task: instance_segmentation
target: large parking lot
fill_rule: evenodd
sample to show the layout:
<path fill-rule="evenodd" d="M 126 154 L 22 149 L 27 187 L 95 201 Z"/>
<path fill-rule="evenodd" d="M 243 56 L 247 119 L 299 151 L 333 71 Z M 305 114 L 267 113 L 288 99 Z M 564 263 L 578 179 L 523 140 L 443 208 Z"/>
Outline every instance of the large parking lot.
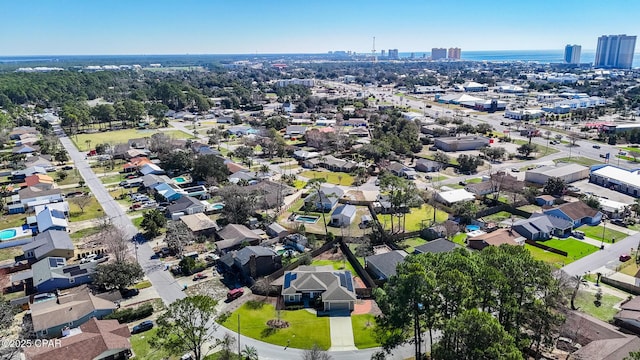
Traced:
<path fill-rule="evenodd" d="M 586 179 L 569 184 L 581 189 L 582 193 L 591 192 L 596 196 L 608 198 L 610 200 L 619 202 L 627 204 L 634 204 L 635 198 L 631 196 L 627 195 L 621 193 L 589 182 L 590 180 Z"/>

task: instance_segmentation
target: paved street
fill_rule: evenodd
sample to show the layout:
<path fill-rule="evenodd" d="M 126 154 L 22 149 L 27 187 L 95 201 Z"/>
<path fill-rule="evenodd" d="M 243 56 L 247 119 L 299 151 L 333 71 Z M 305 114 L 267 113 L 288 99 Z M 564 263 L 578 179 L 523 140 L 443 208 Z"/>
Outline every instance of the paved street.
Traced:
<path fill-rule="evenodd" d="M 610 269 L 615 269 L 620 263 L 618 259 L 621 254 L 630 254 L 632 248 L 637 250 L 640 240 L 640 233 L 632 235 L 622 240 L 616 240 L 615 244 L 610 244 L 606 246 L 604 250 L 600 250 L 570 264 L 562 268 L 569 276 L 582 275 L 586 273 L 592 272 L 597 269 L 603 267 Z"/>
<path fill-rule="evenodd" d="M 120 205 L 112 198 L 98 178 L 91 169 L 89 164 L 85 159 L 85 154 L 78 151 L 71 139 L 62 132 L 60 138 L 61 143 L 69 155 L 86 184 L 95 198 L 101 205 L 106 215 L 110 220 L 114 226 L 123 229 L 127 238 L 131 238 L 138 232 Z M 130 250 L 133 257 L 137 257 L 138 261 L 143 268 L 147 277 L 158 291 L 164 303 L 168 304 L 185 296 L 180 285 L 163 266 L 159 259 L 150 259 L 154 253 L 150 243 L 144 243 L 137 246 L 137 251 L 134 243 L 129 243 Z M 59 125 L 54 125 L 54 131 L 62 131 Z"/>

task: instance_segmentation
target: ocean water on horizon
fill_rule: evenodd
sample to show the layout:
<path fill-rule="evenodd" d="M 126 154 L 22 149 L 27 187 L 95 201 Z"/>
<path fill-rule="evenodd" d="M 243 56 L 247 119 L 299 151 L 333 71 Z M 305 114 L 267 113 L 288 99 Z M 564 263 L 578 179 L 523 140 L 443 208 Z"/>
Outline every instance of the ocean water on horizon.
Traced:
<path fill-rule="evenodd" d="M 494 51 L 467 51 L 461 50 L 461 60 L 474 61 L 508 62 L 519 61 L 545 63 L 559 63 L 563 62 L 564 50 L 514 50 L 510 51 L 506 50 Z M 580 59 L 580 63 L 593 63 L 595 59 L 595 50 L 583 50 Z M 640 67 L 640 53 L 634 53 L 633 67 Z M 427 57 L 432 54 L 429 52 L 413 52 L 415 58 Z M 406 58 L 410 57 L 412 53 L 406 52 L 398 54 L 402 58 Z"/>

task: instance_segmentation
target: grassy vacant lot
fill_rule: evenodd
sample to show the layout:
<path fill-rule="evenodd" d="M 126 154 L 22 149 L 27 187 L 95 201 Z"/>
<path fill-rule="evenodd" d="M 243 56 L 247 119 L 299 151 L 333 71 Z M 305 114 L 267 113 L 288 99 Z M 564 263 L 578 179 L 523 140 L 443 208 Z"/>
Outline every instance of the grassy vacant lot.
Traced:
<path fill-rule="evenodd" d="M 525 205 L 517 208 L 520 210 L 532 213 L 539 212 L 543 209 L 541 207 L 537 205 L 529 204 L 530 205 Z"/>
<path fill-rule="evenodd" d="M 89 236 L 94 235 L 102 231 L 102 227 L 92 227 L 90 228 L 86 228 L 75 232 L 70 234 L 71 239 L 76 240 L 84 238 Z"/>
<path fill-rule="evenodd" d="M 331 265 L 336 270 L 349 270 L 355 276 L 357 276 L 355 270 L 348 260 L 346 260 L 346 256 L 344 261 L 326 260 L 313 260 L 311 264 L 313 266 L 318 266 Z"/>
<path fill-rule="evenodd" d="M 55 181 L 58 185 L 64 185 L 77 184 L 81 181 L 83 181 L 83 178 L 81 177 L 76 169 L 68 171 L 62 170 L 61 171 L 61 172 L 66 174 L 66 177 L 62 180 L 61 180 L 58 172 L 57 172 L 51 175 Z"/>
<path fill-rule="evenodd" d="M 503 211 L 490 215 L 481 217 L 485 221 L 491 221 L 498 222 L 502 221 L 506 219 L 510 219 L 512 215 L 511 213 L 504 211 Z"/>
<path fill-rule="evenodd" d="M 568 252 L 568 257 L 574 261 L 591 254 L 599 250 L 598 247 L 588 244 L 576 239 L 572 238 L 565 239 L 553 239 L 542 242 L 539 242 L 547 246 L 560 250 Z"/>
<path fill-rule="evenodd" d="M 602 164 L 602 162 L 597 160 L 592 159 L 578 156 L 579 157 L 570 157 L 572 158 L 567 157 L 556 159 L 553 161 L 557 163 L 560 162 L 569 162 L 579 164 L 585 166 L 590 166 L 598 164 Z"/>
<path fill-rule="evenodd" d="M 349 174 L 341 172 L 317 171 L 308 170 L 301 173 L 299 175 L 310 179 L 320 178 L 324 178 L 327 183 L 339 185 L 349 186 L 353 184 L 354 178 Z"/>
<path fill-rule="evenodd" d="M 86 220 L 95 219 L 104 216 L 103 210 L 101 206 L 92 195 L 90 202 L 85 207 L 83 212 L 78 205 L 74 202 L 73 198 L 69 199 L 69 221 L 82 221 Z"/>
<path fill-rule="evenodd" d="M 582 290 L 577 295 L 575 302 L 576 307 L 578 307 L 580 311 L 595 317 L 603 321 L 608 322 L 613 319 L 613 317 L 619 310 L 612 307 L 624 299 L 608 294 L 604 293 L 599 307 L 595 306 L 594 302 L 595 298 L 595 293 Z"/>
<path fill-rule="evenodd" d="M 276 313 L 273 305 L 259 302 L 248 302 L 232 313 L 222 325 L 234 331 L 238 330 L 238 313 L 240 317 L 240 331 L 243 335 L 266 342 L 285 347 L 290 340 L 289 346 L 293 348 L 309 349 L 315 344 L 326 351 L 330 346 L 330 330 L 328 317 L 318 317 L 303 309 L 291 311 L 285 310 L 281 312 L 281 319 L 286 321 L 291 325 L 287 328 L 281 329 L 273 329 L 266 325 L 268 320 L 276 319 Z"/>
<path fill-rule="evenodd" d="M 182 139 L 187 139 L 193 137 L 189 134 L 178 130 L 163 131 L 128 129 L 120 130 L 87 134 L 82 134 L 74 135 L 70 137 L 76 146 L 81 151 L 89 151 L 90 149 L 86 141 L 90 141 L 91 148 L 95 147 L 95 145 L 106 142 L 115 144 L 120 143 L 124 143 L 131 139 L 149 137 L 156 133 L 162 133 L 167 136 Z"/>
<path fill-rule="evenodd" d="M 110 175 L 99 177 L 100 181 L 104 184 L 120 183 L 120 182 L 124 180 L 124 175 L 122 174 L 113 174 L 115 175 Z"/>
<path fill-rule="evenodd" d="M 410 213 L 406 214 L 406 227 L 405 231 L 409 232 L 420 230 L 422 221 L 424 220 L 426 226 L 429 222 L 433 220 L 433 216 L 434 208 L 428 204 L 424 204 L 419 208 L 412 208 Z M 378 219 L 386 229 L 391 229 L 391 215 L 387 214 L 378 214 Z M 436 210 L 436 222 L 440 223 L 445 222 L 448 218 L 448 214 L 445 212 L 440 210 Z M 398 219 L 399 218 L 395 217 L 393 219 L 397 226 Z M 403 221 L 401 220 L 401 225 Z"/>
<path fill-rule="evenodd" d="M 376 341 L 374 331 L 376 322 L 374 315 L 368 314 L 362 314 L 360 315 L 351 315 L 353 333 L 354 337 L 355 345 L 358 349 L 364 349 L 368 348 L 377 347 L 381 345 Z"/>
<path fill-rule="evenodd" d="M 408 238 L 398 244 L 402 247 L 406 246 L 405 251 L 410 254 L 414 253 L 415 247 L 428 243 L 427 242 L 427 241 L 421 238 L 417 237 L 413 238 Z"/>
<path fill-rule="evenodd" d="M 608 228 L 605 229 L 602 225 L 594 226 L 583 225 L 577 229 L 585 233 L 585 236 L 596 240 L 603 241 L 603 239 L 605 243 L 612 243 L 612 239 L 621 240 L 629 236 L 624 233 Z M 603 235 L 603 229 L 604 231 L 604 238 Z"/>
<path fill-rule="evenodd" d="M 540 260 L 557 268 L 561 268 L 561 267 L 573 262 L 573 260 L 561 255 L 557 254 L 532 246 L 528 244 L 525 244 L 525 247 L 531 254 L 535 259 Z"/>

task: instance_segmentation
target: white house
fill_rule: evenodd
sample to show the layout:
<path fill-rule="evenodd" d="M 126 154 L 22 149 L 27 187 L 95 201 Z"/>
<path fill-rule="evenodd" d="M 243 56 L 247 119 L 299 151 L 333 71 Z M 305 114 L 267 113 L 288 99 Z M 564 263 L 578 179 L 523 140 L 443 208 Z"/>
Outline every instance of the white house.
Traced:
<path fill-rule="evenodd" d="M 353 205 L 346 204 L 348 205 L 341 205 L 336 208 L 331 216 L 331 220 L 330 224 L 334 226 L 342 227 L 343 226 L 349 226 L 354 220 L 356 216 L 356 207 Z"/>
<path fill-rule="evenodd" d="M 475 195 L 472 193 L 464 189 L 457 189 L 455 190 L 439 192 L 436 195 L 436 200 L 447 205 L 451 205 L 458 202 L 475 200 Z"/>

